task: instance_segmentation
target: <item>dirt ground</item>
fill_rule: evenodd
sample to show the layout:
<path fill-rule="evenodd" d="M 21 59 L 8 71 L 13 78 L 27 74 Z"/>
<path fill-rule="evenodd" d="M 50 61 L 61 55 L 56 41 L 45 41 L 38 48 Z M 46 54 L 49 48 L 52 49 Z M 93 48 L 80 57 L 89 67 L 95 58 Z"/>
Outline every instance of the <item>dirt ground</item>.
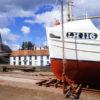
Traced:
<path fill-rule="evenodd" d="M 41 86 L 37 86 L 36 83 L 37 82 L 42 79 L 53 78 L 54 78 L 53 74 L 51 73 L 46 72 L 46 73 L 41 72 L 39 73 L 32 73 L 16 72 L 10 72 L 4 73 L 0 72 L 0 100 L 75 100 L 71 98 L 65 98 L 62 92 L 62 89 L 61 88 L 47 87 L 42 86 L 41 88 Z M 82 92 L 79 100 L 100 100 L 100 93 L 83 92 Z"/>
<path fill-rule="evenodd" d="M 42 79 L 47 79 L 48 77 L 50 78 L 54 77 L 53 78 L 55 77 L 51 74 L 53 73 L 46 73 L 48 72 L 42 73 L 44 72 L 40 73 L 42 72 L 36 73 L 32 73 L 16 72 L 10 72 L 4 73 L 0 72 L 0 100 L 66 100 L 63 95 L 62 92 L 62 90 L 58 88 L 57 89 L 53 87 L 47 88 L 49 87 L 41 87 L 36 85 L 36 82 L 40 81 Z"/>
<path fill-rule="evenodd" d="M 56 93 L 45 90 L 28 89 L 22 88 L 7 86 L 0 86 L 0 100 L 66 100 L 63 96 L 62 94 L 58 93 L 56 95 Z"/>

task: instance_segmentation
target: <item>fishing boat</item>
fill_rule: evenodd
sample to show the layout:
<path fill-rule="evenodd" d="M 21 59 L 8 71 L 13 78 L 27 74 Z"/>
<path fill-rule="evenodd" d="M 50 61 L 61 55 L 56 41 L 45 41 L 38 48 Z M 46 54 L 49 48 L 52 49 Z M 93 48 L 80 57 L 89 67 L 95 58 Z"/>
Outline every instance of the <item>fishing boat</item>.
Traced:
<path fill-rule="evenodd" d="M 62 19 L 62 23 L 58 23 L 54 26 L 50 27 L 46 27 L 47 39 L 49 47 L 50 56 L 51 60 L 51 67 L 53 72 L 57 78 L 57 79 L 62 80 L 65 78 L 63 77 L 68 77 L 66 78 L 75 82 L 73 83 L 89 85 L 96 87 L 97 85 L 100 89 L 100 30 L 92 23 L 91 19 L 87 18 L 78 20 L 71 20 L 70 15 L 68 12 L 68 20 L 65 24 L 63 21 L 63 18 Z M 70 0 L 68 0 L 68 9 L 70 9 Z M 61 16 L 63 17 L 63 15 Z"/>
<path fill-rule="evenodd" d="M 70 76 L 71 79 L 76 81 L 77 82 L 82 82 L 89 84 L 90 82 L 95 83 L 100 83 L 100 32 L 92 23 L 90 19 L 85 19 L 87 20 L 73 21 L 69 22 L 64 24 L 64 27 L 66 27 L 64 30 L 64 40 L 65 44 L 64 51 L 64 55 L 66 62 L 66 72 L 68 76 Z M 60 25 L 57 26 L 49 28 L 47 28 L 49 48 L 51 60 L 51 63 L 52 69 L 54 73 L 57 77 L 59 79 L 63 78 L 62 77 L 63 65 L 62 63 L 63 59 L 63 55 L 62 51 L 63 47 L 62 46 L 62 42 L 61 27 Z M 77 49 L 76 47 L 77 44 Z"/>

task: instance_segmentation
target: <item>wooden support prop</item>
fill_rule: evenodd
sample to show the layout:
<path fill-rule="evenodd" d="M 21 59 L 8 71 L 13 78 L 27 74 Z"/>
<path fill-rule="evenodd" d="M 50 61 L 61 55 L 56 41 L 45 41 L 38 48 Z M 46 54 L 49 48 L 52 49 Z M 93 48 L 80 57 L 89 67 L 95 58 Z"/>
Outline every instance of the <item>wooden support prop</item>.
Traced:
<path fill-rule="evenodd" d="M 74 81 L 73 81 L 70 79 L 65 75 L 64 77 L 64 74 L 62 78 L 63 86 L 62 84 L 63 92 L 65 95 L 65 97 L 69 97 L 72 96 L 76 99 L 78 99 L 80 95 L 81 91 L 81 84 L 79 85 L 74 85 Z"/>
<path fill-rule="evenodd" d="M 58 81 L 54 84 L 55 88 L 60 87 L 61 87 L 62 83 L 61 80 L 56 80 Z"/>
<path fill-rule="evenodd" d="M 42 80 L 42 81 L 35 83 L 38 84 L 40 86 L 44 85 L 42 84 L 44 83 L 48 81 L 49 80 Z"/>
<path fill-rule="evenodd" d="M 48 87 L 52 84 L 58 81 L 56 80 L 58 79 L 53 79 L 49 80 L 42 85 L 46 85 L 46 87 Z"/>

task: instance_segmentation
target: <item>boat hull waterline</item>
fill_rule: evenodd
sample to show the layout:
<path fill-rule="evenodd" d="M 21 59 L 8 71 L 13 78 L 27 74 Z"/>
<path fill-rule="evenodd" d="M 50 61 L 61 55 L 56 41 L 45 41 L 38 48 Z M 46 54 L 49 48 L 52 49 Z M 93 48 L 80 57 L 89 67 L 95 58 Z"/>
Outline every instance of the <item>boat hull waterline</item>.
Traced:
<path fill-rule="evenodd" d="M 80 83 L 84 85 L 88 85 L 96 87 L 100 87 L 100 62 L 83 61 L 71 60 L 70 60 L 66 59 L 65 68 L 66 66 L 66 73 L 65 73 L 68 77 L 69 79 L 73 80 L 76 84 L 80 84 Z M 53 72 L 57 78 L 57 79 L 62 80 L 63 68 L 63 61 L 64 60 L 60 59 L 51 58 L 51 67 Z"/>
<path fill-rule="evenodd" d="M 64 24 L 64 40 L 62 40 L 61 25 L 53 26 L 55 27 L 46 27 L 47 39 L 49 47 L 49 51 L 51 60 L 51 65 L 53 73 L 55 74 L 58 79 L 62 80 L 63 66 L 63 54 L 64 54 L 64 58 L 66 61 L 66 65 L 65 63 L 66 71 L 65 69 L 66 75 L 68 78 L 72 80 L 76 83 L 86 84 L 87 85 L 91 85 L 89 84 L 96 86 L 98 85 L 100 88 L 100 30 L 96 28 L 93 24 L 90 19 L 84 19 L 86 20 L 73 21 L 65 23 Z M 64 41 L 64 53 L 63 51 L 63 45 L 62 41 Z"/>

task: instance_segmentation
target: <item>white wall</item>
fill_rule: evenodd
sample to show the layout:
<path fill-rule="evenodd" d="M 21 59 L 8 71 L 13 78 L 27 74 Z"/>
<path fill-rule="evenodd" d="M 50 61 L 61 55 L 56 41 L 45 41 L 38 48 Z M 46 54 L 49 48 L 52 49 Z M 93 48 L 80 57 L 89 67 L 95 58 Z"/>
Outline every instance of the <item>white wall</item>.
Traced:
<path fill-rule="evenodd" d="M 43 64 L 43 66 L 47 65 L 47 61 L 49 61 L 50 64 L 50 59 L 51 58 L 47 59 L 47 56 L 43 56 L 43 59 L 41 59 L 41 56 L 37 56 L 37 59 L 35 59 L 35 56 L 31 56 L 31 59 L 30 58 L 30 56 L 26 56 L 26 65 L 30 65 L 30 61 L 31 61 L 32 64 L 31 65 L 34 66 L 41 66 L 41 64 Z M 15 57 L 15 60 L 14 59 L 14 57 L 10 57 L 10 65 L 14 65 L 14 61 L 15 62 L 15 65 L 25 65 L 24 60 L 25 62 L 24 56 L 21 56 L 20 60 L 19 61 L 19 57 Z M 21 64 L 18 63 L 21 61 Z M 41 62 L 42 62 L 42 63 L 41 63 Z"/>
<path fill-rule="evenodd" d="M 15 57 L 16 64 L 14 65 L 19 65 L 19 57 Z"/>
<path fill-rule="evenodd" d="M 26 65 L 29 65 L 30 60 L 30 56 L 26 56 L 26 61 L 27 61 Z"/>
<path fill-rule="evenodd" d="M 14 65 L 14 62 L 13 57 L 10 57 L 10 65 Z"/>
<path fill-rule="evenodd" d="M 35 61 L 35 57 L 33 55 L 31 59 L 32 63 L 32 66 L 36 65 L 35 64 L 34 59 Z"/>
<path fill-rule="evenodd" d="M 47 56 L 43 56 L 44 66 L 48 65 L 47 61 L 49 61 L 50 64 L 50 56 L 48 59 Z"/>
<path fill-rule="evenodd" d="M 21 65 L 24 65 L 24 56 L 22 56 L 21 59 Z"/>

